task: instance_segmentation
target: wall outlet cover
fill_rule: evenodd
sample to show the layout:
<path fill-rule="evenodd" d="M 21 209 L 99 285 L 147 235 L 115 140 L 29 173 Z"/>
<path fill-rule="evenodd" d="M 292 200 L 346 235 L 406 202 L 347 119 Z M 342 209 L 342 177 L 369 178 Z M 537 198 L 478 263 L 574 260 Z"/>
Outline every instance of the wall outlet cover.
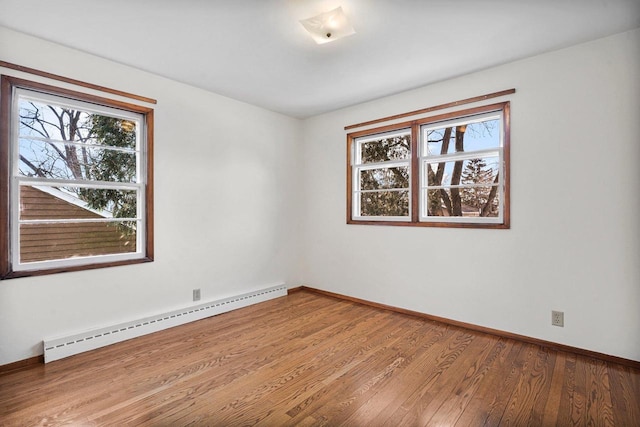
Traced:
<path fill-rule="evenodd" d="M 552 311 L 552 325 L 555 326 L 564 327 L 564 312 L 560 311 Z"/>

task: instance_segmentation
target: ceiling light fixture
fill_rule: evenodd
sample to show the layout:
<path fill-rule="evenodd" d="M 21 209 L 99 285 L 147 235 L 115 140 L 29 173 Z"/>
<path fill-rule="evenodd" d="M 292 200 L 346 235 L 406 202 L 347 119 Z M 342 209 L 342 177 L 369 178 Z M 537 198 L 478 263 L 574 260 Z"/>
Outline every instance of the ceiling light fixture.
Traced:
<path fill-rule="evenodd" d="M 355 33 L 355 31 L 349 22 L 341 7 L 332 10 L 304 20 L 299 21 L 310 34 L 314 41 L 318 44 L 322 44 L 337 40 Z"/>

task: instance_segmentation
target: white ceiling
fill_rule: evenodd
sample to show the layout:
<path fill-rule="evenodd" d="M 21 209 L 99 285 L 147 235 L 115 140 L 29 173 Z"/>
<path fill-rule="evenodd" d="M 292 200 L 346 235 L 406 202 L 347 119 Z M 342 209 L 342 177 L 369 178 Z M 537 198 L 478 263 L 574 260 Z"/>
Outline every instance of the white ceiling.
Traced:
<path fill-rule="evenodd" d="M 306 117 L 381 97 L 529 56 L 640 27 L 640 0 L 157 0 L 0 0 L 0 25 L 30 34 L 217 93 L 295 117 Z M 298 21 L 329 10 L 341 5 L 356 31 L 355 35 L 325 45 L 316 45 Z"/>

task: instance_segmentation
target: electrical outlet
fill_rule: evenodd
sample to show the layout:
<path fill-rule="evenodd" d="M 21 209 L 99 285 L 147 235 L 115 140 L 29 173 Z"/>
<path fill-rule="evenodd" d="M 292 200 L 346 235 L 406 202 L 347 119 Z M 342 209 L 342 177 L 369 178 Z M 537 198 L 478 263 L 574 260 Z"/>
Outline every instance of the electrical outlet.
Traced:
<path fill-rule="evenodd" d="M 562 327 L 564 327 L 564 312 L 560 311 L 552 311 L 552 325 Z"/>
<path fill-rule="evenodd" d="M 193 301 L 199 301 L 201 298 L 201 290 L 199 289 L 193 289 Z"/>

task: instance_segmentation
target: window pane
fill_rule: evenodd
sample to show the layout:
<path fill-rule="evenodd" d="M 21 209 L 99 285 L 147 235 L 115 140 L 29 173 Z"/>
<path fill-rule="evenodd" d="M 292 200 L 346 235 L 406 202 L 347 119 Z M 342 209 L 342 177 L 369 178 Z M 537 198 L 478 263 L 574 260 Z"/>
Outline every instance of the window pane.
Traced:
<path fill-rule="evenodd" d="M 397 188 L 409 188 L 409 166 L 398 166 L 400 167 L 380 168 L 374 169 L 360 170 L 360 190 L 366 190 L 388 189 Z"/>
<path fill-rule="evenodd" d="M 499 214 L 499 194 L 497 186 L 483 186 L 481 187 L 471 187 L 439 189 L 427 191 L 427 216 L 468 217 L 497 217 Z"/>
<path fill-rule="evenodd" d="M 44 140 L 25 138 L 21 137 L 19 141 L 19 153 L 20 161 L 18 166 L 20 175 L 24 176 L 57 179 L 106 181 L 113 182 L 136 182 L 136 151 L 126 151 L 107 149 L 97 146 L 71 144 Z"/>
<path fill-rule="evenodd" d="M 395 134 L 397 135 L 382 136 L 378 139 L 373 140 L 369 139 L 365 142 L 359 143 L 359 147 L 361 156 L 361 163 L 372 163 L 406 159 L 410 158 L 411 134 Z"/>
<path fill-rule="evenodd" d="M 482 150 L 500 147 L 500 120 L 496 119 L 492 119 L 481 122 L 449 127 L 445 127 L 437 129 L 429 129 L 425 127 L 423 131 L 423 140 L 427 142 L 425 156 L 449 154 L 459 152 L 465 152 Z"/>
<path fill-rule="evenodd" d="M 132 190 L 100 189 L 61 187 L 33 186 L 20 186 L 20 220 L 52 219 L 88 219 L 93 218 L 97 219 L 104 218 L 137 218 L 137 192 Z"/>
<path fill-rule="evenodd" d="M 369 192 L 360 194 L 360 200 L 361 216 L 409 216 L 409 191 L 402 191 L 391 191 Z"/>
<path fill-rule="evenodd" d="M 477 158 L 452 162 L 429 163 L 423 162 L 423 179 L 428 178 L 427 182 L 428 186 L 445 186 L 467 184 L 493 184 L 496 180 L 499 170 L 499 156 L 491 156 L 489 157 Z"/>
<path fill-rule="evenodd" d="M 135 221 L 116 223 L 88 223 L 24 224 L 20 225 L 20 262 L 28 262 L 73 258 L 78 257 L 136 252 L 136 225 Z"/>
<path fill-rule="evenodd" d="M 21 98 L 19 102 L 19 118 L 20 122 L 19 133 L 20 137 L 35 137 L 55 141 L 69 141 L 96 144 L 107 146 L 136 149 L 136 141 L 137 125 L 135 121 L 118 118 L 53 104 Z"/>

